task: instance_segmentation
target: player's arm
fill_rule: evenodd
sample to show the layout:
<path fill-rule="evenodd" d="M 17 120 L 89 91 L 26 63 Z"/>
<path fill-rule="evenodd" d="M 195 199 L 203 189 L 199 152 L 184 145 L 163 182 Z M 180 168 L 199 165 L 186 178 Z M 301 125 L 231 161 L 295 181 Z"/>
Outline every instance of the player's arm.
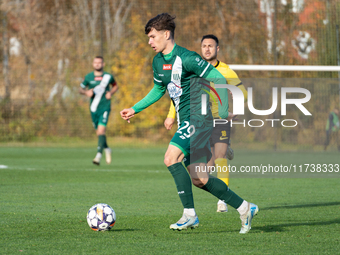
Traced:
<path fill-rule="evenodd" d="M 239 85 L 238 84 L 238 88 L 240 88 L 241 89 L 244 96 L 244 100 L 246 103 L 248 96 L 248 94 L 246 89 L 242 83 Z"/>
<path fill-rule="evenodd" d="M 154 86 L 150 92 L 141 100 L 132 107 L 127 109 L 122 110 L 120 113 L 122 118 L 128 121 L 129 123 L 129 119 L 133 117 L 134 115 L 135 114 L 140 112 L 159 100 L 165 93 L 166 90 L 165 87 L 159 84 L 155 83 Z"/>
<path fill-rule="evenodd" d="M 235 85 L 236 86 L 240 89 L 241 89 L 242 92 L 244 96 L 244 102 L 246 102 L 248 97 L 248 94 L 246 89 L 242 83 L 239 79 L 240 82 Z"/>
<path fill-rule="evenodd" d="M 93 94 L 93 89 L 88 89 L 89 83 L 86 78 L 85 78 L 83 82 L 80 84 L 79 91 L 80 94 L 85 95 L 88 97 L 92 97 L 94 93 Z"/>
<path fill-rule="evenodd" d="M 106 92 L 106 99 L 110 100 L 112 96 L 112 95 L 116 93 L 118 89 L 118 85 L 117 85 L 116 81 L 113 81 L 113 83 L 111 83 L 111 87 L 112 86 L 110 90 Z"/>
<path fill-rule="evenodd" d="M 216 92 L 217 92 L 221 100 L 221 102 L 218 99 L 218 109 L 219 115 L 222 119 L 226 119 L 227 118 L 229 113 L 228 110 L 228 90 L 224 88 L 216 88 Z M 226 84 L 227 82 L 225 78 L 217 69 L 213 68 L 214 69 L 211 69 L 209 73 L 208 72 L 205 78 L 209 80 L 214 82 L 216 84 Z"/>
<path fill-rule="evenodd" d="M 199 77 L 204 78 L 217 84 L 226 84 L 227 82 L 224 76 L 218 71 L 210 64 L 206 61 L 202 59 L 200 55 L 194 52 L 189 52 L 183 63 L 186 69 L 194 73 Z M 228 89 L 216 89 L 217 92 L 221 99 L 222 103 L 218 102 L 218 106 L 219 116 L 224 119 L 228 117 Z"/>
<path fill-rule="evenodd" d="M 242 82 L 239 78 L 235 71 L 234 71 L 230 68 L 229 67 L 226 71 L 222 72 L 222 73 L 226 79 L 228 84 L 230 84 L 238 87 L 242 92 L 244 96 L 244 100 L 246 103 L 248 95 L 247 91 Z"/>
<path fill-rule="evenodd" d="M 172 127 L 175 120 L 176 115 L 176 111 L 172 100 L 170 102 L 170 106 L 168 114 L 166 120 L 164 121 L 164 125 L 167 130 L 170 130 Z"/>
<path fill-rule="evenodd" d="M 154 83 L 154 86 L 150 92 L 141 100 L 132 107 L 132 109 L 136 112 L 134 113 L 138 113 L 150 106 L 156 102 L 164 95 L 166 91 L 165 87 L 156 83 Z"/>

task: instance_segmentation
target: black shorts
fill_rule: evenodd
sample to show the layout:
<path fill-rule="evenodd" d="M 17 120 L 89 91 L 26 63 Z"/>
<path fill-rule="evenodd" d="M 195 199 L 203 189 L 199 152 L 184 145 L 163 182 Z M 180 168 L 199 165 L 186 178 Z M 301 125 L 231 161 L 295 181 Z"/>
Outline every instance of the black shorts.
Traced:
<path fill-rule="evenodd" d="M 209 141 L 212 148 L 216 143 L 222 143 L 229 144 L 231 131 L 231 126 L 229 121 L 227 124 L 217 124 L 214 128 L 211 136 Z"/>

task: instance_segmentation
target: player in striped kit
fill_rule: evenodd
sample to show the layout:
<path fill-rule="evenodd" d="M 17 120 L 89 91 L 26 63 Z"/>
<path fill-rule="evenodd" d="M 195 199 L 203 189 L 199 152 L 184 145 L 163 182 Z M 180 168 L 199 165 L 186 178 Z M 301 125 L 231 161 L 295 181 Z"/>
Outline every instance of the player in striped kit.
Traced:
<path fill-rule="evenodd" d="M 103 71 L 104 65 L 104 60 L 102 56 L 96 56 L 93 61 L 92 66 L 93 64 L 94 71 L 86 75 L 83 82 L 80 85 L 79 93 L 85 95 L 90 98 L 90 109 L 92 121 L 93 125 L 96 130 L 96 133 L 98 137 L 98 141 L 97 154 L 93 160 L 93 164 L 100 165 L 103 149 L 105 152 L 106 163 L 111 164 L 111 149 L 107 146 L 106 132 L 106 128 L 111 108 L 111 96 L 119 89 L 113 75 Z"/>

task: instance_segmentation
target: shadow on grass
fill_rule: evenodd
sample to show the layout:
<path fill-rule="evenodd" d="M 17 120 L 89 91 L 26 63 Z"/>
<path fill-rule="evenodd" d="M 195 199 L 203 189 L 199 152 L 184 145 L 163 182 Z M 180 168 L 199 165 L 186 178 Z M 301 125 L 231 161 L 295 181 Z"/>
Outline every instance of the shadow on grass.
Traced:
<path fill-rule="evenodd" d="M 315 221 L 311 220 L 307 222 L 289 223 L 274 225 L 269 225 L 261 227 L 252 227 L 253 230 L 257 230 L 265 232 L 283 232 L 285 227 L 304 226 L 313 226 L 324 225 L 339 224 L 340 222 L 340 218 L 335 219 L 327 221 Z M 318 207 L 335 206 L 340 205 L 340 202 L 324 202 L 322 203 L 301 204 L 299 205 L 286 205 L 280 206 L 264 207 L 260 208 L 260 211 L 280 209 L 290 209 L 303 208 Z"/>
<path fill-rule="evenodd" d="M 301 208 L 318 207 L 331 206 L 340 205 L 340 202 L 327 202 L 325 203 L 314 203 L 310 204 L 292 205 L 275 206 L 269 207 L 261 207 L 260 210 L 262 211 L 266 210 L 281 209 L 290 209 Z"/>
<path fill-rule="evenodd" d="M 111 232 L 129 232 L 134 231 L 138 231 L 141 229 L 114 229 L 114 228 L 109 231 Z"/>
<path fill-rule="evenodd" d="M 317 226 L 321 225 L 322 226 L 336 224 L 340 224 L 340 218 L 337 218 L 337 219 L 326 221 L 312 221 L 306 222 L 292 223 L 288 223 L 275 225 L 271 225 L 260 227 L 252 227 L 252 231 L 257 230 L 257 231 L 270 232 L 282 232 L 286 231 L 282 228 L 288 227 L 301 226 Z"/>

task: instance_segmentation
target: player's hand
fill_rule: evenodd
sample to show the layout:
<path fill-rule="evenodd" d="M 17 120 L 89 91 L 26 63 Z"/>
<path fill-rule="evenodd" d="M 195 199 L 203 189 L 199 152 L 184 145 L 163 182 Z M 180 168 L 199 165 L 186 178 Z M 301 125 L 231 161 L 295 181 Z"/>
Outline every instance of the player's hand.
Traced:
<path fill-rule="evenodd" d="M 175 120 L 173 119 L 175 118 L 169 118 L 169 117 L 165 119 L 164 124 L 164 125 L 167 130 L 171 130 L 172 127 Z"/>
<path fill-rule="evenodd" d="M 112 96 L 111 92 L 109 91 L 107 91 L 105 96 L 107 100 L 110 100 Z"/>
<path fill-rule="evenodd" d="M 92 97 L 94 93 L 93 90 L 94 89 L 90 89 L 85 91 L 85 95 L 88 97 Z"/>
<path fill-rule="evenodd" d="M 130 120 L 129 119 L 133 117 L 134 117 L 134 115 L 135 111 L 131 108 L 127 108 L 129 109 L 123 109 L 120 113 L 121 116 L 125 121 L 126 119 L 129 124 L 130 122 Z"/>
<path fill-rule="evenodd" d="M 228 112 L 228 116 L 227 119 L 228 121 L 233 120 L 237 120 L 237 117 L 236 119 L 237 115 L 232 114 L 234 113 Z"/>

